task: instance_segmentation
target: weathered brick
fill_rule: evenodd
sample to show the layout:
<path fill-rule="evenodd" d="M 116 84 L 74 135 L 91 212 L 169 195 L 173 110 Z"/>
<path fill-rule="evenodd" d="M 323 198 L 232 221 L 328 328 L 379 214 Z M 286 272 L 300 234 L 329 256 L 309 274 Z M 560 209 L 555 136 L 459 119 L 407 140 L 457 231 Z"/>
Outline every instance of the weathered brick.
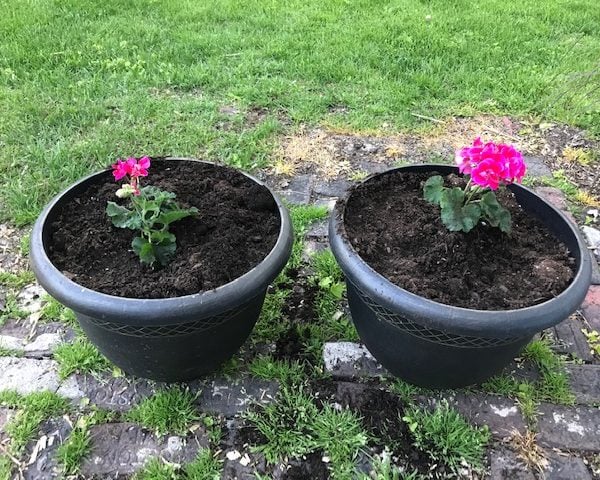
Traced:
<path fill-rule="evenodd" d="M 583 406 L 570 407 L 544 403 L 538 408 L 538 441 L 540 445 L 553 448 L 579 450 L 595 452 L 600 452 L 600 409 L 595 407 Z"/>
<path fill-rule="evenodd" d="M 600 285 L 592 285 L 589 290 L 581 306 L 581 311 L 586 321 L 590 324 L 592 328 L 600 332 Z"/>

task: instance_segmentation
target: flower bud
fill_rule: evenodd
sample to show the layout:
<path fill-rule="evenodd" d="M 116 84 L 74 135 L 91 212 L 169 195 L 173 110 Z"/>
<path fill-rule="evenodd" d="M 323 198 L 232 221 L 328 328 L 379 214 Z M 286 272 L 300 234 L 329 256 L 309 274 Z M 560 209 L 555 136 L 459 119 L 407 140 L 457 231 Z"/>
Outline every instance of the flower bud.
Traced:
<path fill-rule="evenodd" d="M 116 196 L 120 198 L 128 198 L 133 194 L 135 193 L 135 189 L 132 185 L 128 184 L 123 184 L 121 188 L 116 191 Z"/>

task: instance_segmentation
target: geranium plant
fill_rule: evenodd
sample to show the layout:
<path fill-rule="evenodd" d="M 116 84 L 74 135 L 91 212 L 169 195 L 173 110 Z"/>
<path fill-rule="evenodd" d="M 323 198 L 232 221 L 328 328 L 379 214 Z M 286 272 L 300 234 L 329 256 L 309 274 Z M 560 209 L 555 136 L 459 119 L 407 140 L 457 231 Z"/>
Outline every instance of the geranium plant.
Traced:
<path fill-rule="evenodd" d="M 170 261 L 176 249 L 176 236 L 169 231 L 169 224 L 195 214 L 199 211 L 194 207 L 183 209 L 175 201 L 176 195 L 149 185 L 140 188 L 140 179 L 147 176 L 151 161 L 147 156 L 139 159 L 131 158 L 124 160 L 119 160 L 112 166 L 114 179 L 118 181 L 123 179 L 127 181 L 116 192 L 117 197 L 129 200 L 129 208 L 125 206 L 109 201 L 107 205 L 106 212 L 115 227 L 139 230 L 139 235 L 134 238 L 131 245 L 134 251 L 139 257 L 141 262 L 154 267 L 158 262 L 162 267 Z"/>
<path fill-rule="evenodd" d="M 526 170 L 522 154 L 511 145 L 489 142 L 484 144 L 478 136 L 472 146 L 459 149 L 456 153 L 456 160 L 460 173 L 468 176 L 466 187 L 445 187 L 443 178 L 438 175 L 429 178 L 424 185 L 424 197 L 428 202 L 441 206 L 441 220 L 450 231 L 470 232 L 481 220 L 507 233 L 511 230 L 511 213 L 499 203 L 494 192 L 501 187 L 514 182 L 521 182 Z"/>

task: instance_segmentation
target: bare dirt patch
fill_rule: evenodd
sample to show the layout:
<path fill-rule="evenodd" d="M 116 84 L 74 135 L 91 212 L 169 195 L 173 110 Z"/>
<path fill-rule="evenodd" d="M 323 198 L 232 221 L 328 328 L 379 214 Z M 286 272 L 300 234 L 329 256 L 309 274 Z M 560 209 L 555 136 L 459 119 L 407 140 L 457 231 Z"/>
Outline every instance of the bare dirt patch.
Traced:
<path fill-rule="evenodd" d="M 600 141 L 588 137 L 585 131 L 561 124 L 514 118 L 506 116 L 481 115 L 473 117 L 454 117 L 444 120 L 432 119 L 430 129 L 415 132 L 392 134 L 364 134 L 336 128 L 330 129 L 322 127 L 312 129 L 304 128 L 283 138 L 276 152 L 271 173 L 279 177 L 288 177 L 299 174 L 310 173 L 327 180 L 338 178 L 356 179 L 361 173 L 373 171 L 372 165 L 392 166 L 403 163 L 452 163 L 456 149 L 472 142 L 475 137 L 480 136 L 486 141 L 512 143 L 526 155 L 540 158 L 553 170 L 563 170 L 566 177 L 591 197 L 585 203 L 592 204 L 600 199 Z"/>

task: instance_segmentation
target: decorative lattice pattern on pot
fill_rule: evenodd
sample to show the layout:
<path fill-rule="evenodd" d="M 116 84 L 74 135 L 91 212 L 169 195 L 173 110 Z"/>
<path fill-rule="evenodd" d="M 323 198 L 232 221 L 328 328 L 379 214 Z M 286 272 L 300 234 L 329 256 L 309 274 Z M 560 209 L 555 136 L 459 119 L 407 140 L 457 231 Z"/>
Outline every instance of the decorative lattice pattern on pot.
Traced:
<path fill-rule="evenodd" d="M 245 312 L 253 305 L 252 301 L 244 306 L 229 310 L 218 315 L 203 318 L 193 322 L 165 325 L 138 326 L 126 325 L 90 317 L 85 316 L 85 321 L 95 325 L 106 330 L 134 337 L 163 337 L 182 336 L 209 330 L 227 322 L 235 316 L 239 315 L 244 316 Z"/>
<path fill-rule="evenodd" d="M 363 292 L 352 283 L 353 287 L 363 301 L 375 315 L 379 321 L 387 323 L 400 330 L 421 339 L 437 344 L 455 347 L 470 348 L 480 348 L 499 347 L 515 343 L 524 339 L 518 337 L 494 338 L 478 337 L 452 334 L 439 330 L 430 328 L 410 320 L 374 302 L 368 295 Z"/>

